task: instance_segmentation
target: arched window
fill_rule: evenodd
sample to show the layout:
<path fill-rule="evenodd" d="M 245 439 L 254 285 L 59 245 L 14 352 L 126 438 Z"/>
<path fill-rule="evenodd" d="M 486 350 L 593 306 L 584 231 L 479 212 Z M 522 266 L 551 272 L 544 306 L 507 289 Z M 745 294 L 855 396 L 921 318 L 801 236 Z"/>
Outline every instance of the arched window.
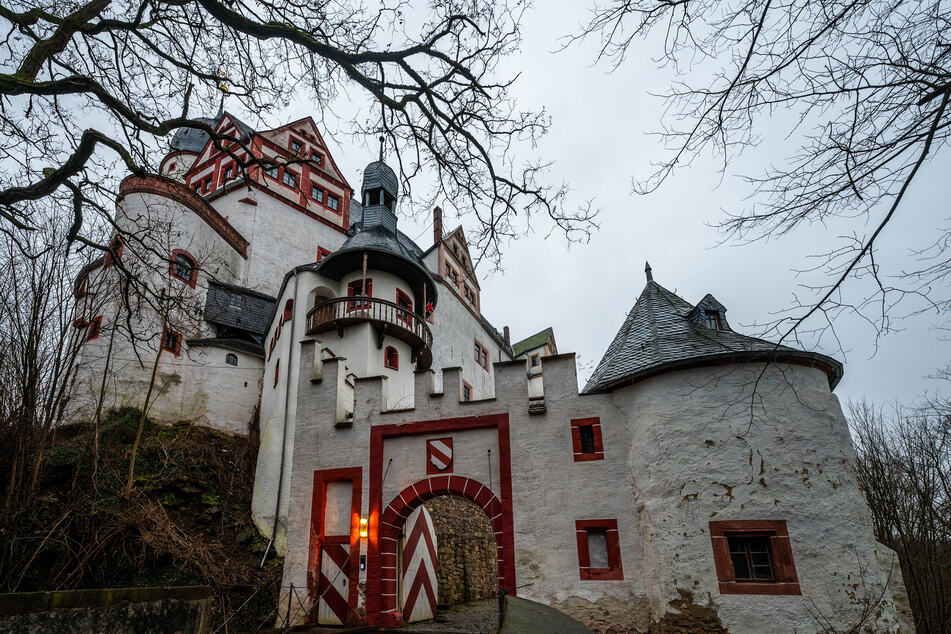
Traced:
<path fill-rule="evenodd" d="M 399 319 L 409 325 L 411 325 L 412 321 L 411 313 L 413 308 L 413 302 L 409 295 L 397 288 L 396 295 L 396 302 L 401 309 L 406 309 L 397 311 L 397 315 Z"/>
<path fill-rule="evenodd" d="M 283 313 L 283 321 L 286 321 L 292 318 L 293 312 L 293 306 L 294 300 L 291 298 L 286 301 Z"/>
<path fill-rule="evenodd" d="M 384 351 L 384 366 L 391 369 L 398 370 L 399 360 L 399 354 L 395 347 L 387 346 Z"/>
<path fill-rule="evenodd" d="M 188 253 L 183 250 L 177 249 L 172 251 L 170 269 L 170 275 L 194 288 L 196 284 L 198 272 L 198 268 L 196 260 Z"/>
<path fill-rule="evenodd" d="M 226 364 L 234 366 L 237 366 L 238 362 L 238 358 L 236 354 L 232 353 L 227 353 L 225 360 Z"/>

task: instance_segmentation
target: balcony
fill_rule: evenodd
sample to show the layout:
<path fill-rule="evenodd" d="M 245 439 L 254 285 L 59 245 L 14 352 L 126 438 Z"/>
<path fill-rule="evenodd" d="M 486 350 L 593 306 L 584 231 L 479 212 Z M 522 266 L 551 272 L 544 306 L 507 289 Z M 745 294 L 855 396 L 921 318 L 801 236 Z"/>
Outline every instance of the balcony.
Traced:
<path fill-rule="evenodd" d="M 309 311 L 307 318 L 308 334 L 315 334 L 335 329 L 342 337 L 343 329 L 348 326 L 363 323 L 370 323 L 376 331 L 378 348 L 382 348 L 383 338 L 386 335 L 399 339 L 409 345 L 413 351 L 413 361 L 417 363 L 418 370 L 429 369 L 432 363 L 432 333 L 421 316 L 392 302 L 370 297 L 340 297 L 321 302 Z"/>

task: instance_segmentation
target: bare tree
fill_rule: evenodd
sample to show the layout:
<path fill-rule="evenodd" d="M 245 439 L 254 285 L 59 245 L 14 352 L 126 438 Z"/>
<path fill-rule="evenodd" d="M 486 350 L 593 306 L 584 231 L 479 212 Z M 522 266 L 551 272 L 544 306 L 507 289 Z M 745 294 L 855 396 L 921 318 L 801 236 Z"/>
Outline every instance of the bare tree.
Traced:
<path fill-rule="evenodd" d="M 893 413 L 887 414 L 867 402 L 850 404 L 851 427 L 857 450 L 857 476 L 872 512 L 876 538 L 897 552 L 918 633 L 926 634 L 944 634 L 951 631 L 951 411 L 949 403 L 936 403 L 924 409 L 896 408 Z"/>
<path fill-rule="evenodd" d="M 187 0 L 163 3 L 152 0 L 9 1 L 0 3 L 0 105 L 0 230 L 37 228 L 25 202 L 56 194 L 72 200 L 74 222 L 67 239 L 88 242 L 83 215 L 98 214 L 110 219 L 118 163 L 133 174 L 154 171 L 155 150 L 168 134 L 182 127 L 214 132 L 207 122 L 193 116 L 196 109 L 215 109 L 222 94 L 257 120 L 282 107 L 293 96 L 307 96 L 314 104 L 319 118 L 333 119 L 335 98 L 345 92 L 349 102 L 366 104 L 351 131 L 381 133 L 396 148 L 404 185 L 422 171 L 436 175 L 431 197 L 444 197 L 464 213 L 473 214 L 479 228 L 477 241 L 482 250 L 496 256 L 501 239 L 514 233 L 513 216 L 543 213 L 570 238 L 586 234 L 594 222 L 591 210 L 564 211 L 565 187 L 544 184 L 544 164 L 529 161 L 526 152 L 548 128 L 547 114 L 520 110 L 510 96 L 511 79 L 495 77 L 498 62 L 518 48 L 524 2 L 435 0 L 422 9 L 405 0 L 383 1 L 373 8 L 319 0 L 315 2 Z M 240 142 L 236 137 L 217 134 L 216 143 Z"/>
<path fill-rule="evenodd" d="M 69 225 L 44 205 L 35 204 L 33 218 L 44 231 L 17 237 L 8 235 L 0 239 L 0 384 L 0 442 L 4 447 L 5 503 L 2 516 L 7 520 L 31 504 L 42 463 L 42 449 L 50 445 L 68 399 L 82 336 L 77 333 L 76 322 L 85 323 L 77 312 L 73 280 L 82 263 L 81 257 L 69 252 L 64 237 Z"/>
<path fill-rule="evenodd" d="M 911 1 L 707 0 L 615 0 L 596 5 L 589 20 L 572 39 L 599 38 L 601 59 L 621 70 L 633 43 L 651 33 L 664 36 L 660 61 L 681 78 L 667 94 L 670 119 L 661 134 L 670 152 L 647 178 L 635 180 L 636 192 L 653 192 L 678 168 L 689 164 L 701 152 L 714 152 L 725 171 L 735 157 L 760 141 L 760 125 L 780 114 L 791 117 L 789 134 L 798 140 L 785 165 L 748 177 L 755 204 L 719 223 L 728 238 L 747 240 L 784 235 L 803 225 L 846 217 L 855 231 L 839 247 L 820 256 L 825 282 L 810 288 L 815 297 L 795 304 L 769 327 L 782 338 L 811 329 L 823 333 L 838 315 L 851 310 L 870 322 L 879 334 L 890 330 L 900 302 L 904 313 L 925 308 L 947 311 L 951 297 L 945 290 L 951 269 L 951 231 L 937 226 L 932 245 L 920 251 L 914 264 L 900 271 L 881 272 L 873 256 L 884 227 L 915 216 L 900 205 L 925 161 L 946 147 L 951 119 L 951 38 L 948 7 L 937 0 Z M 873 291 L 852 301 L 842 288 L 851 277 L 871 280 Z M 815 316 L 821 318 L 803 329 L 803 323 Z"/>

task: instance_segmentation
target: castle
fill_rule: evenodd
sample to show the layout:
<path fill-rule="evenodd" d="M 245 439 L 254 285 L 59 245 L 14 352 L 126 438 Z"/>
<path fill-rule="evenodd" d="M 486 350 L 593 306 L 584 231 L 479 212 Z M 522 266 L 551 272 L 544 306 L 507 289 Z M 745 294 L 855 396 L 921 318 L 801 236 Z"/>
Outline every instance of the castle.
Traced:
<path fill-rule="evenodd" d="M 854 454 L 845 418 L 833 390 L 843 371 L 835 359 L 751 338 L 730 328 L 725 307 L 709 294 L 694 305 L 656 283 L 648 266 L 644 289 L 586 385 L 579 391 L 573 354 L 559 354 L 551 328 L 515 342 L 482 317 L 480 287 L 462 227 L 444 234 L 440 208 L 433 210 L 433 244 L 425 251 L 398 229 L 398 178 L 381 156 L 363 171 L 358 197 L 310 118 L 260 133 L 223 112 L 207 122 L 219 132 L 241 138 L 241 145 L 222 143 L 197 130 L 179 131 L 156 176 L 129 176 L 121 184 L 112 253 L 89 264 L 76 280 L 77 336 L 85 340 L 68 416 L 78 418 L 115 405 L 148 403 L 150 415 L 164 421 L 190 420 L 234 433 L 261 433 L 252 512 L 259 529 L 285 557 L 282 587 L 302 590 L 280 606 L 295 622 L 362 623 L 390 626 L 433 617 L 436 610 L 436 541 L 427 501 L 453 495 L 475 504 L 492 525 L 498 588 L 557 608 L 593 626 L 640 632 L 686 615 L 730 632 L 788 632 L 860 626 L 893 632 L 911 630 L 897 558 L 872 535 L 869 513 L 851 470 Z M 123 299 L 120 266 L 149 281 L 154 295 Z M 240 171 L 247 149 L 254 159 L 275 162 Z"/>

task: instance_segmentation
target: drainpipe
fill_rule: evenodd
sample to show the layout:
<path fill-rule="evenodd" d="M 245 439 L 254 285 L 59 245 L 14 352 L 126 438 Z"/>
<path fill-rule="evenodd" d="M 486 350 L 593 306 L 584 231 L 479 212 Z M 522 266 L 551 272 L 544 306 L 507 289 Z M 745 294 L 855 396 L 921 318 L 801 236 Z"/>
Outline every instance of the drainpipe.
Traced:
<path fill-rule="evenodd" d="M 259 567 L 263 567 L 270 549 L 276 538 L 279 519 L 280 504 L 284 480 L 286 453 L 287 436 L 289 425 L 289 415 L 291 391 L 291 376 L 293 365 L 293 354 L 295 347 L 294 333 L 297 321 L 292 314 L 290 331 L 288 337 L 289 342 L 287 362 L 284 423 L 279 478 L 273 522 L 272 534 Z M 296 312 L 298 308 L 298 272 L 296 266 L 293 271 L 294 277 L 293 296 L 294 302 L 292 310 Z M 277 305 L 277 310 L 282 311 L 281 305 Z"/>

